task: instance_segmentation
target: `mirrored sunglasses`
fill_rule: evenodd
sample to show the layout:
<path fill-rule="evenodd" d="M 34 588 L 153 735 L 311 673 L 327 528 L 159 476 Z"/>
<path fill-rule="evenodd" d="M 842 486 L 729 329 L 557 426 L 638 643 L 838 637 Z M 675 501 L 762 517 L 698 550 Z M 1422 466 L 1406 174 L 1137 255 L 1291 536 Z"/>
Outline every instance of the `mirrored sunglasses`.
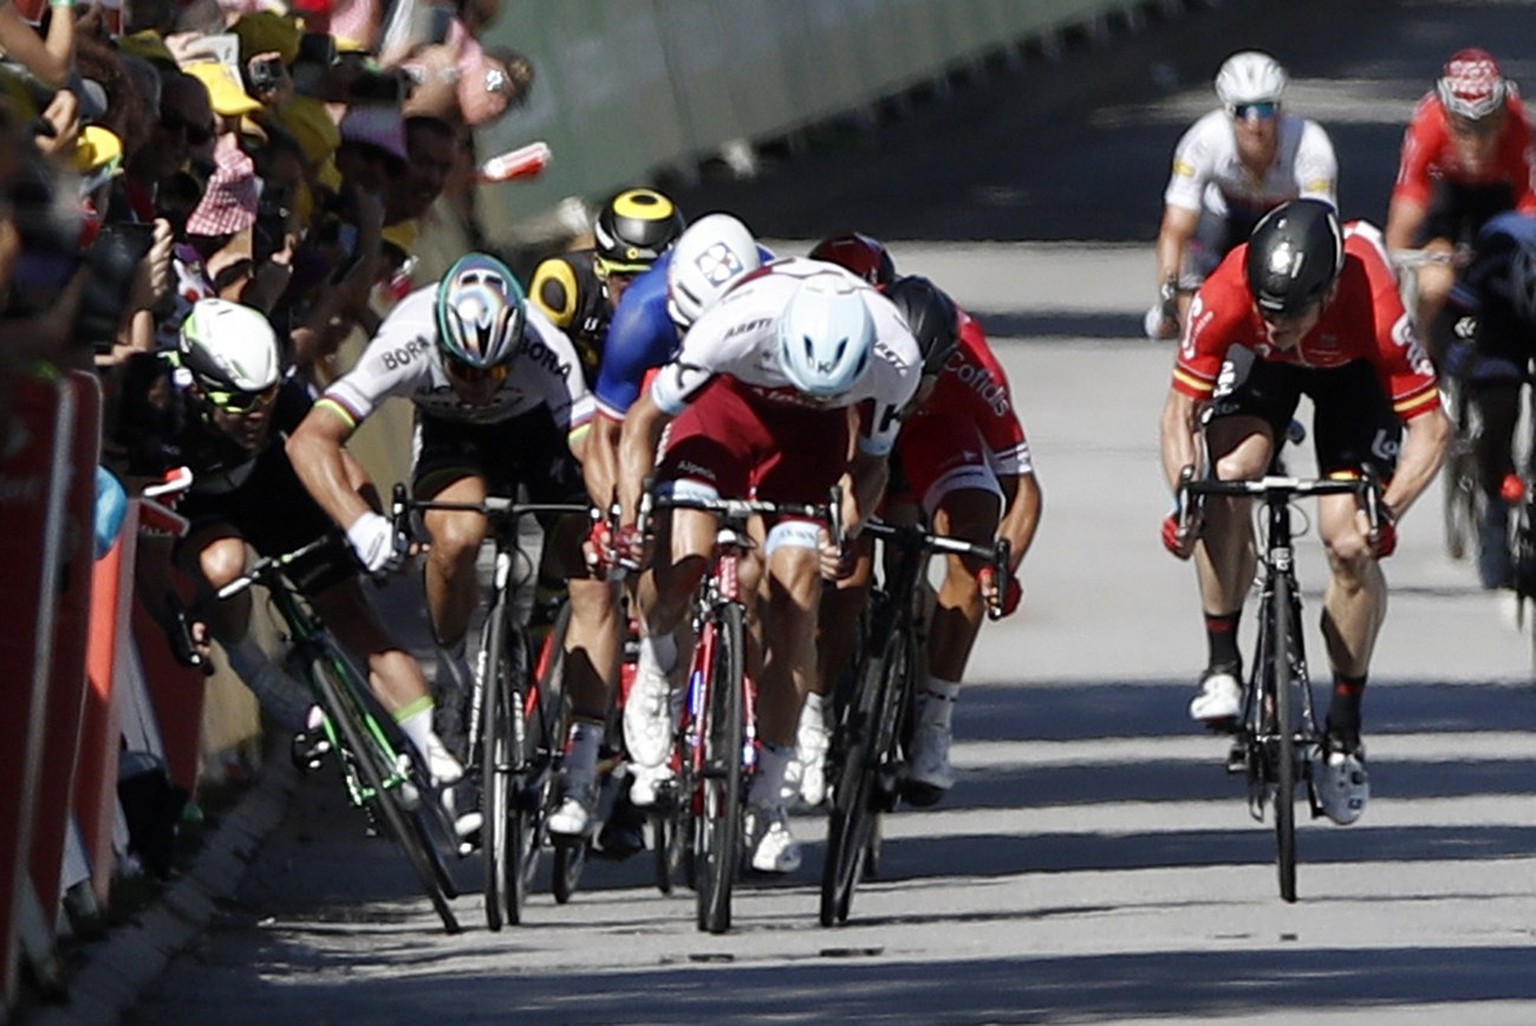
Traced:
<path fill-rule="evenodd" d="M 445 361 L 447 369 L 452 376 L 466 383 L 474 384 L 486 381 L 502 382 L 509 376 L 511 368 L 509 364 L 500 364 L 488 367 L 479 367 L 451 357 Z"/>
<path fill-rule="evenodd" d="M 1231 115 L 1240 120 L 1248 120 L 1252 119 L 1265 120 L 1273 119 L 1277 116 L 1279 107 L 1277 102 L 1266 101 L 1254 103 L 1237 104 L 1230 107 Z"/>
<path fill-rule="evenodd" d="M 267 389 L 257 392 L 228 391 L 204 389 L 202 394 L 214 406 L 226 413 L 245 414 L 263 410 L 275 400 L 279 391 L 280 383 L 275 383 Z"/>

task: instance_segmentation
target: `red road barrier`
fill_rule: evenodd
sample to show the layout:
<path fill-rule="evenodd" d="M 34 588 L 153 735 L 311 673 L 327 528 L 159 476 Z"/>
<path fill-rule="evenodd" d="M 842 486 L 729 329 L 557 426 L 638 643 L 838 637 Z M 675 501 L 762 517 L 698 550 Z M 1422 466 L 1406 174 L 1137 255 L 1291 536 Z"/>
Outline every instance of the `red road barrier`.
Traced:
<path fill-rule="evenodd" d="M 0 537 L 0 610 L 4 611 L 6 630 L 0 633 L 0 666 L 7 668 L 3 696 L 6 714 L 0 717 L 0 795 L 0 998 L 9 1007 L 16 997 L 19 931 L 18 909 L 31 842 L 37 785 L 41 767 L 47 691 L 51 663 L 52 623 L 63 535 L 68 456 L 73 420 L 73 394 L 56 379 L 18 380 L 13 398 L 13 421 L 0 427 L 0 519 L 6 526 Z"/>
<path fill-rule="evenodd" d="M 96 376 L 78 371 L 66 379 L 75 399 L 74 435 L 71 446 L 64 562 L 53 632 L 53 647 L 41 768 L 29 865 L 30 877 L 50 929 L 57 928 L 60 891 L 59 882 L 68 827 L 86 688 L 85 664 L 94 558 L 93 533 L 97 467 L 100 455 L 101 388 Z"/>

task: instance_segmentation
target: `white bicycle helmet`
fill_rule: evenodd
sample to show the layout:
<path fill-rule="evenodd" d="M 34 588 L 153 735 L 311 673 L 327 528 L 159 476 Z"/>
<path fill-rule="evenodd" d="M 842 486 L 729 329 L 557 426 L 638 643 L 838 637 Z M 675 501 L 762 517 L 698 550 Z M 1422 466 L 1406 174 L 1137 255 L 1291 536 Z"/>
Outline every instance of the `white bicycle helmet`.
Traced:
<path fill-rule="evenodd" d="M 679 327 L 687 329 L 715 302 L 737 278 L 760 267 L 761 261 L 755 240 L 742 222 L 728 214 L 714 213 L 701 218 L 686 229 L 675 244 L 667 273 L 669 315 Z"/>
<path fill-rule="evenodd" d="M 458 259 L 440 281 L 435 304 L 438 349 L 449 359 L 472 368 L 491 368 L 510 364 L 522 337 L 526 316 L 525 292 L 508 267 L 495 257 L 481 253 L 470 253 Z"/>
<path fill-rule="evenodd" d="M 1444 67 L 1442 76 L 1437 83 L 1437 92 L 1445 111 L 1472 121 L 1480 120 L 1493 114 L 1504 105 L 1508 85 L 1494 57 L 1484 49 L 1469 48 L 1456 52 Z"/>
<path fill-rule="evenodd" d="M 786 376 L 801 392 L 819 398 L 832 398 L 848 392 L 866 372 L 875 343 L 875 326 L 858 287 L 830 272 L 805 279 L 779 316 L 777 329 L 779 365 Z"/>
<path fill-rule="evenodd" d="M 1288 82 L 1288 76 L 1284 68 L 1271 56 L 1260 51 L 1241 51 L 1230 56 L 1221 66 L 1215 79 L 1215 88 L 1220 101 L 1229 111 L 1240 105 L 1259 103 L 1278 103 Z"/>
<path fill-rule="evenodd" d="M 204 391 L 256 394 L 272 388 L 281 379 L 282 369 L 276 336 L 267 318 L 255 309 L 219 298 L 205 298 L 195 303 L 179 330 L 179 363 Z"/>

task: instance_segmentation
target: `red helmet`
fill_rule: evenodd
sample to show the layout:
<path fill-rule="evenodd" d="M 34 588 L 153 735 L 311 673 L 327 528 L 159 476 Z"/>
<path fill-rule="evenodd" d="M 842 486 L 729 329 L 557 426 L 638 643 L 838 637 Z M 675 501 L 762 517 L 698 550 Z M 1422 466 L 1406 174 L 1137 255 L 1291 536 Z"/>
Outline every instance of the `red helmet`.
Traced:
<path fill-rule="evenodd" d="M 1444 66 L 1443 73 L 1437 84 L 1437 92 L 1443 106 L 1448 113 L 1474 121 L 1487 117 L 1503 107 L 1508 86 L 1494 57 L 1484 49 L 1468 48 L 1457 52 Z"/>
<path fill-rule="evenodd" d="M 810 258 L 832 263 L 841 266 L 873 285 L 884 287 L 896 278 L 893 260 L 882 243 L 856 231 L 829 236 L 818 243 L 808 254 Z"/>

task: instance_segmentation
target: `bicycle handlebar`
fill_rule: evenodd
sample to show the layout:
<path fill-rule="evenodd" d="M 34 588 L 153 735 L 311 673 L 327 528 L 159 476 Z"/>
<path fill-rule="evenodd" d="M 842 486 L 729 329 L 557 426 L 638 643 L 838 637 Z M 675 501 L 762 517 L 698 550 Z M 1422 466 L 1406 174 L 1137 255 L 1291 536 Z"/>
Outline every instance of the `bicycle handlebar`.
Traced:
<path fill-rule="evenodd" d="M 1255 479 L 1239 480 L 1194 479 L 1192 467 L 1184 467 L 1176 499 L 1180 528 L 1187 528 L 1197 502 L 1186 501 L 1186 497 L 1202 498 L 1211 495 L 1263 499 L 1266 503 L 1287 502 L 1294 498 L 1353 493 L 1363 500 L 1369 526 L 1369 537 L 1373 548 L 1379 540 L 1383 511 L 1381 480 L 1374 470 L 1366 468 L 1359 477 L 1344 479 L 1303 479 L 1292 476 L 1270 475 Z"/>
<path fill-rule="evenodd" d="M 391 519 L 397 532 L 410 536 L 409 516 L 414 511 L 441 511 L 477 513 L 493 520 L 511 521 L 525 515 L 552 514 L 589 514 L 593 511 L 589 505 L 570 503 L 522 503 L 506 497 L 488 496 L 480 503 L 411 499 L 405 485 L 397 483 L 392 492 Z"/>
<path fill-rule="evenodd" d="M 939 535 L 920 525 L 891 525 L 878 520 L 870 520 L 862 527 L 865 533 L 904 545 L 915 545 L 933 552 L 949 555 L 967 556 L 986 561 L 999 583 L 999 600 L 1008 581 L 1011 547 L 1007 538 L 999 538 L 990 544 L 979 544 L 948 536 Z M 987 618 L 996 621 L 1003 616 L 1000 600 L 988 605 Z"/>
<path fill-rule="evenodd" d="M 273 557 L 266 557 L 260 560 L 245 574 L 220 588 L 216 594 L 218 599 L 225 600 L 248 589 L 254 584 L 269 581 L 291 564 L 309 556 L 336 542 L 328 535 L 316 539 L 288 553 Z"/>
<path fill-rule="evenodd" d="M 742 520 L 755 515 L 808 517 L 826 522 L 830 529 L 840 534 L 840 500 L 817 504 L 693 496 L 659 496 L 654 499 L 653 509 L 690 509 L 721 516 L 727 519 Z M 840 490 L 833 488 L 833 500 L 839 500 Z"/>

